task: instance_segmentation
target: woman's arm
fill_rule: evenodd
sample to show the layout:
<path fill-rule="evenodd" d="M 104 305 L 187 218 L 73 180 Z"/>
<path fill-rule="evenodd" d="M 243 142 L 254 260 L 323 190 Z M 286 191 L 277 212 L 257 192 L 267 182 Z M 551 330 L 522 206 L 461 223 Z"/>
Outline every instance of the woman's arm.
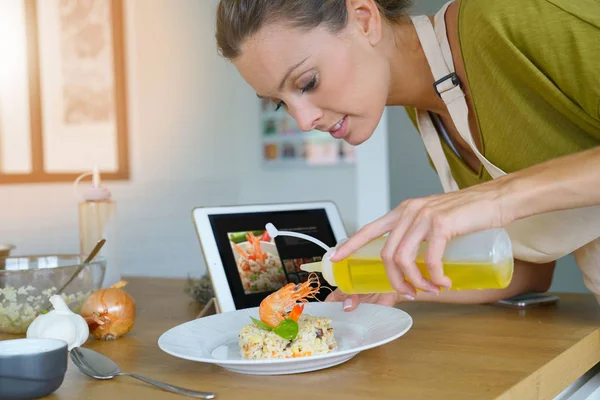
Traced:
<path fill-rule="evenodd" d="M 441 259 L 447 242 L 456 236 L 491 228 L 505 226 L 515 220 L 551 211 L 590 206 L 600 204 L 600 146 L 593 149 L 554 159 L 491 181 L 454 192 L 406 201 L 379 219 L 366 225 L 335 251 L 332 261 L 339 261 L 377 237 L 390 233 L 381 254 L 392 285 L 397 291 L 415 297 L 415 288 L 437 294 L 441 287 L 451 287 L 451 280 L 444 275 Z M 428 243 L 425 259 L 432 279 L 427 281 L 421 274 L 415 263 L 418 247 L 425 239 Z"/>
<path fill-rule="evenodd" d="M 497 180 L 501 187 L 501 208 L 502 212 L 507 213 L 510 220 L 515 220 L 541 213 L 596 205 L 600 204 L 600 146 L 592 149 L 554 159 L 508 175 Z M 482 185 L 491 183 L 487 182 Z"/>

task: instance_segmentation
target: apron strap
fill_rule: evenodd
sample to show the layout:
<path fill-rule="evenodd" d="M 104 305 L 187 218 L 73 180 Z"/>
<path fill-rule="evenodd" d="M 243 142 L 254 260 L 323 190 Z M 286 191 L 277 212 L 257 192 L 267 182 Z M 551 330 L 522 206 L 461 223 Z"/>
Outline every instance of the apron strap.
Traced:
<path fill-rule="evenodd" d="M 415 16 L 411 17 L 435 80 L 434 87 L 435 91 L 443 100 L 460 135 L 466 142 L 493 178 L 505 175 L 503 171 L 488 161 L 479 151 L 473 140 L 468 121 L 468 108 L 459 78 L 454 71 L 453 59 L 446 33 L 445 13 L 452 0 L 444 5 L 434 18 L 436 25 L 435 29 L 427 16 Z"/>
<path fill-rule="evenodd" d="M 459 188 L 455 180 L 452 175 L 447 159 L 445 155 L 436 129 L 428 112 L 424 110 L 416 109 L 417 123 L 421 137 L 431 160 L 434 165 L 443 188 L 444 192 L 450 192 L 457 191 Z M 414 17 L 413 15 L 412 19 L 418 33 L 422 24 L 426 23 L 420 16 Z M 441 70 L 439 64 L 431 65 L 431 67 L 435 77 L 444 74 L 444 70 Z M 429 45 L 432 46 L 437 46 L 437 40 L 428 40 L 423 46 Z"/>
<path fill-rule="evenodd" d="M 448 1 L 434 16 L 435 29 L 435 33 L 439 44 L 441 48 L 442 55 L 447 67 L 450 72 L 454 72 L 454 66 L 453 59 L 446 33 L 445 14 L 452 1 Z"/>
<path fill-rule="evenodd" d="M 417 122 L 423 142 L 437 172 L 444 192 L 451 192 L 459 190 L 458 186 L 452 175 L 447 159 L 443 151 L 438 134 L 429 114 L 425 111 L 417 110 Z"/>

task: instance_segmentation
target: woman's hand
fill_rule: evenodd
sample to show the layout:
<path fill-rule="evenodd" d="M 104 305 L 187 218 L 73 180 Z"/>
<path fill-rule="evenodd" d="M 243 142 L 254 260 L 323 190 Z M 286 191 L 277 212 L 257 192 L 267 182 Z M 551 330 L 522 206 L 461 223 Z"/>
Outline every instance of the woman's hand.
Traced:
<path fill-rule="evenodd" d="M 390 233 L 381 254 L 391 286 L 398 292 L 415 297 L 415 288 L 438 294 L 440 287 L 451 287 L 451 282 L 443 273 L 441 260 L 447 242 L 456 236 L 496 227 L 502 227 L 515 220 L 552 211 L 600 205 L 600 146 L 591 149 L 557 158 L 460 191 L 405 201 L 383 217 L 366 225 L 347 241 L 340 245 L 331 260 L 335 262 L 345 258 L 372 240 L 385 234 Z M 424 239 L 428 241 L 427 251 L 424 259 L 432 281 L 424 279 L 415 263 L 418 247 Z"/>
<path fill-rule="evenodd" d="M 404 201 L 396 208 L 377 220 L 366 225 L 344 243 L 339 246 L 331 260 L 340 261 L 369 242 L 389 232 L 390 234 L 381 253 L 390 283 L 397 292 L 414 298 L 416 294 L 415 288 L 428 292 L 439 293 L 440 288 L 450 288 L 452 283 L 443 271 L 442 258 L 447 242 L 455 236 L 506 225 L 513 220 L 513 216 L 505 212 L 507 200 L 504 195 L 504 179 L 499 179 L 455 192 Z M 424 260 L 428 269 L 431 281 L 424 278 L 416 264 L 417 251 L 424 240 L 428 242 L 427 251 Z"/>

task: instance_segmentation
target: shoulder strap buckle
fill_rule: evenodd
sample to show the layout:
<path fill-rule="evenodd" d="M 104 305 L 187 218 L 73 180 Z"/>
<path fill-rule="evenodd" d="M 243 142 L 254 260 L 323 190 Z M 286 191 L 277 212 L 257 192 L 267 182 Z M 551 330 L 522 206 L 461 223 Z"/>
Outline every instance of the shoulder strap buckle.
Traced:
<path fill-rule="evenodd" d="M 440 98 L 442 93 L 448 91 L 458 86 L 462 89 L 462 85 L 458 76 L 455 72 L 453 72 L 445 76 L 434 82 L 433 86 L 436 93 Z M 444 85 L 441 90 L 437 87 L 443 84 Z"/>

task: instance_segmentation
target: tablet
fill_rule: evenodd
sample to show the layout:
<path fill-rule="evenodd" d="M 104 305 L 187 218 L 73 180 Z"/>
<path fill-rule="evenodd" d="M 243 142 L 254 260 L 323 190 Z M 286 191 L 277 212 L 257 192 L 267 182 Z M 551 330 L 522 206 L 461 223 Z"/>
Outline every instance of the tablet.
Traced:
<path fill-rule="evenodd" d="M 264 298 L 288 283 L 299 283 L 307 280 L 308 274 L 300 269 L 300 265 L 306 263 L 320 261 L 325 252 L 321 247 L 305 240 L 286 236 L 270 238 L 264 226 L 271 221 L 278 230 L 296 231 L 312 236 L 332 247 L 347 236 L 339 211 L 334 202 L 321 202 L 290 203 L 241 206 L 199 207 L 193 209 L 192 215 L 205 262 L 213 287 L 220 312 L 224 312 L 259 306 Z M 331 290 L 323 289 L 316 298 L 323 301 Z M 319 276 L 322 286 L 335 289 Z M 256 263 L 256 259 L 265 261 Z"/>

